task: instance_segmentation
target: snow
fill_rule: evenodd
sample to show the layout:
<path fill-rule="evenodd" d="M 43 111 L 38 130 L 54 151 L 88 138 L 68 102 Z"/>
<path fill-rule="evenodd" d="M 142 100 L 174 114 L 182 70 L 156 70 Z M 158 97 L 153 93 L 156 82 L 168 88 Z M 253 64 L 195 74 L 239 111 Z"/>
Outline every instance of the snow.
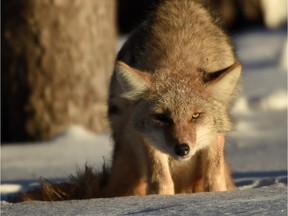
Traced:
<path fill-rule="evenodd" d="M 264 187 L 252 190 L 237 191 L 222 193 L 223 192 L 215 193 L 185 194 L 170 196 L 151 195 L 144 197 L 127 197 L 104 199 L 95 199 L 80 201 L 75 200 L 71 201 L 49 203 L 49 202 L 32 202 L 9 205 L 8 203 L 4 204 L 3 215 L 25 215 L 36 216 L 45 214 L 53 216 L 58 215 L 64 216 L 77 215 L 103 215 L 107 216 L 112 215 L 163 215 L 167 216 L 172 215 L 205 215 L 209 216 L 222 215 L 257 215 L 261 216 L 266 215 L 287 215 L 285 196 L 286 196 L 285 187 L 279 187 L 273 186 L 271 187 Z M 31 208 L 33 204 L 33 210 Z"/>
<path fill-rule="evenodd" d="M 279 29 L 274 30 L 258 29 L 252 29 L 232 35 L 239 57 L 243 65 L 243 89 L 232 111 L 235 122 L 235 131 L 230 134 L 227 139 L 226 150 L 227 157 L 233 171 L 233 175 L 239 190 L 229 192 L 213 193 L 184 194 L 169 196 L 123 197 L 119 198 L 56 202 L 30 202 L 13 204 L 9 203 L 9 198 L 13 197 L 13 193 L 26 190 L 36 185 L 40 176 L 53 181 L 65 181 L 68 175 L 76 173 L 77 168 L 83 168 L 86 162 L 97 169 L 101 168 L 104 161 L 108 166 L 111 162 L 112 142 L 109 134 L 94 134 L 76 125 L 71 126 L 61 135 L 55 139 L 39 143 L 18 143 L 6 145 L 2 145 L 1 154 L 1 214 L 6 215 L 125 215 L 131 214 L 140 215 L 237 215 L 287 215 L 287 42 L 286 29 Z M 125 40 L 122 37 L 120 44 Z"/>

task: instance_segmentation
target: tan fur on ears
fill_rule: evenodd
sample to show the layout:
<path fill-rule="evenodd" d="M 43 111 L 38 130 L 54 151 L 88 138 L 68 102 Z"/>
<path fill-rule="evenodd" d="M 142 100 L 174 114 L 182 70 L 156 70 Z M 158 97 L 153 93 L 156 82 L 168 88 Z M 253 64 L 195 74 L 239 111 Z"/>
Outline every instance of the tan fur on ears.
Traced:
<path fill-rule="evenodd" d="M 121 87 L 124 92 L 121 96 L 130 100 L 137 100 L 141 94 L 147 90 L 150 82 L 150 74 L 138 70 L 129 66 L 123 62 L 119 61 L 116 63 L 115 70 L 117 79 L 119 82 Z"/>
<path fill-rule="evenodd" d="M 239 82 L 242 69 L 242 66 L 238 61 L 231 66 L 222 72 L 220 76 L 215 79 L 208 84 L 208 90 L 212 95 L 212 96 L 221 101 L 225 103 L 230 102 L 233 97 L 235 90 L 237 87 Z"/>

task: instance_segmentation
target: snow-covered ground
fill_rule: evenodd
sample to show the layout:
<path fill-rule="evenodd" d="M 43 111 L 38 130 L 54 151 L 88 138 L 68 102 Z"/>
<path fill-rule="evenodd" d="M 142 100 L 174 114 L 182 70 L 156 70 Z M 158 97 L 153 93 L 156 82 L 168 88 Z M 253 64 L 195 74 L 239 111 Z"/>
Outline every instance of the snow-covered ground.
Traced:
<path fill-rule="evenodd" d="M 287 52 L 287 40 L 286 29 L 271 30 L 261 29 L 252 29 L 233 36 L 239 57 L 243 64 L 243 90 L 233 110 L 233 115 L 236 123 L 235 130 L 228 137 L 226 153 L 233 172 L 234 178 L 240 190 L 231 192 L 217 193 L 205 193 L 184 195 L 135 197 L 57 202 L 32 202 L 13 204 L 6 202 L 11 194 L 20 191 L 25 191 L 29 187 L 34 186 L 40 176 L 50 180 L 61 181 L 65 180 L 69 174 L 74 174 L 77 168 L 83 168 L 86 162 L 96 168 L 100 168 L 104 162 L 109 165 L 111 159 L 112 141 L 109 134 L 93 134 L 76 125 L 69 127 L 65 133 L 51 141 L 35 143 L 3 145 L 1 151 L 1 200 L 1 214 L 6 215 L 129 215 L 222 215 L 226 214 L 259 215 L 287 215 Z"/>

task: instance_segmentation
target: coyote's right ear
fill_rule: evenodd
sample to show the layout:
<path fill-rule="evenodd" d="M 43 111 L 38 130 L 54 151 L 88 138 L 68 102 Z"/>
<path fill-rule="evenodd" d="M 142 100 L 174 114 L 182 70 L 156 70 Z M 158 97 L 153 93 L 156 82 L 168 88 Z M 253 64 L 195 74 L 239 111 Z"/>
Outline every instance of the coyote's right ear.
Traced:
<path fill-rule="evenodd" d="M 229 67 L 219 72 L 216 72 L 217 76 L 217 77 L 209 82 L 208 83 L 208 90 L 212 95 L 214 98 L 219 100 L 225 103 L 229 103 L 233 97 L 237 88 L 240 78 L 242 67 L 242 65 L 238 62 L 236 62 L 236 63 Z"/>
<path fill-rule="evenodd" d="M 121 96 L 130 100 L 137 100 L 148 88 L 150 84 L 151 75 L 149 73 L 140 71 L 125 64 L 124 62 L 118 61 L 116 64 L 115 69 L 116 77 L 121 87 L 124 92 Z"/>

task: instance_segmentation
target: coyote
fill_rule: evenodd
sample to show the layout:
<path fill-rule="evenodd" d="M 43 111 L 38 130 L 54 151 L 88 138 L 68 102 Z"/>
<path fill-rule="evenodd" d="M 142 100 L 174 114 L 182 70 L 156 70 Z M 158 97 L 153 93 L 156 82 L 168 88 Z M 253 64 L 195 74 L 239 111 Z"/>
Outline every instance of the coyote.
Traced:
<path fill-rule="evenodd" d="M 89 168 L 70 182 L 65 184 L 53 185 L 44 182 L 41 187 L 41 191 L 24 194 L 24 199 L 56 200 L 78 198 L 106 197 L 136 195 L 188 193 L 210 191 L 224 191 L 233 189 L 234 185 L 229 169 L 224 157 L 224 150 L 225 134 L 233 128 L 229 115 L 229 110 L 237 92 L 241 71 L 241 65 L 236 57 L 234 50 L 229 38 L 222 29 L 219 22 L 200 1 L 192 0 L 163 0 L 142 25 L 133 32 L 117 56 L 114 73 L 111 79 L 108 106 L 108 115 L 115 144 L 111 169 L 96 174 Z"/>

